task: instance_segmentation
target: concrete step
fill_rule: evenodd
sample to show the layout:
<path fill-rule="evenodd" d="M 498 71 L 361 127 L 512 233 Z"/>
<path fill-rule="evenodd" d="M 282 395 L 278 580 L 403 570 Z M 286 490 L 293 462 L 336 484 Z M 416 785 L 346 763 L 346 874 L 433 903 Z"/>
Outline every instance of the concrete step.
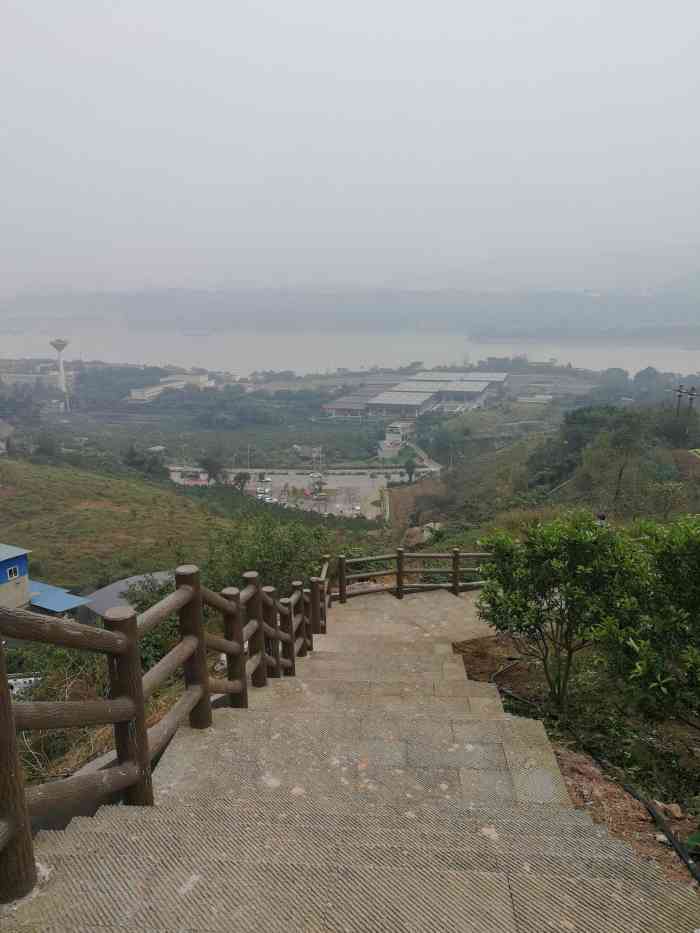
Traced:
<path fill-rule="evenodd" d="M 484 871 L 450 867 L 459 858 L 445 851 L 446 864 L 432 852 L 410 851 L 390 847 L 349 851 L 290 845 L 287 855 L 282 845 L 269 852 L 268 860 L 253 844 L 226 854 L 200 833 L 197 846 L 190 837 L 183 846 L 175 836 L 145 848 L 112 838 L 112 847 L 99 855 L 88 851 L 54 859 L 45 888 L 21 906 L 6 929 L 47 933 L 53 931 L 120 929 L 144 931 L 368 931 L 471 931 L 475 933 L 537 933 L 550 930 L 602 933 L 692 933 L 698 922 L 698 898 L 687 887 L 628 872 L 616 877 L 564 873 L 570 863 L 542 862 L 540 872 L 520 856 L 510 870 Z M 588 868 L 605 871 L 600 860 Z"/>
<path fill-rule="evenodd" d="M 449 871 L 439 866 L 426 866 L 419 874 L 373 864 L 348 866 L 296 864 L 284 872 L 263 864 L 207 859 L 205 846 L 186 859 L 164 850 L 156 864 L 147 857 L 128 863 L 117 849 L 98 861 L 90 853 L 65 861 L 49 880 L 43 893 L 24 903 L 6 929 L 36 933 L 96 933 L 110 927 L 146 933 L 205 931 L 209 933 L 346 933 L 350 931 L 393 933 L 423 930 L 474 933 L 517 933 L 506 877 L 494 873 Z"/>
<path fill-rule="evenodd" d="M 657 864 L 635 860 L 630 849 L 622 843 L 596 836 L 563 837 L 537 832 L 530 825 L 526 832 L 486 823 L 470 831 L 437 829 L 406 820 L 401 827 L 370 821 L 363 827 L 361 821 L 338 817 L 271 819 L 268 814 L 241 807 L 233 813 L 228 806 L 217 813 L 191 810 L 188 814 L 159 812 L 157 816 L 141 821 L 103 821 L 87 830 L 84 825 L 74 832 L 47 834 L 37 843 L 37 856 L 43 864 L 56 868 L 68 858 L 92 853 L 97 860 L 105 850 L 120 850 L 126 863 L 146 855 L 156 864 L 164 848 L 187 859 L 193 838 L 206 838 L 206 859 L 275 865 L 280 871 L 297 865 L 332 864 L 338 866 L 365 863 L 416 870 L 433 863 L 452 870 L 504 872 L 509 875 L 520 872 L 557 872 L 573 877 L 580 875 L 623 879 L 639 883 L 661 881 L 664 876 Z"/>
<path fill-rule="evenodd" d="M 520 845 L 523 838 L 531 840 L 533 848 L 561 852 L 612 855 L 630 851 L 625 844 L 609 837 L 604 827 L 594 824 L 573 810 L 544 814 L 541 807 L 458 809 L 441 810 L 418 805 L 408 805 L 401 809 L 384 805 L 375 806 L 369 810 L 352 810 L 319 805 L 316 797 L 290 798 L 280 794 L 250 795 L 237 791 L 222 796 L 214 803 L 192 801 L 186 805 L 142 808 L 116 806 L 103 808 L 96 818 L 76 817 L 65 831 L 46 834 L 48 839 L 70 838 L 74 836 L 105 833 L 126 834 L 151 832 L 150 828 L 179 827 L 178 831 L 193 831 L 198 825 L 208 836 L 226 827 L 225 834 L 236 836 L 238 830 L 273 835 L 283 832 L 298 833 L 302 839 L 311 838 L 328 843 L 343 841 L 372 845 L 403 844 L 430 845 L 440 848 L 461 848 L 482 843 L 489 852 Z"/>
<path fill-rule="evenodd" d="M 435 683 L 398 680 L 389 682 L 367 679 L 349 680 L 337 678 L 306 678 L 300 662 L 297 677 L 269 681 L 267 689 L 249 690 L 249 704 L 252 709 L 288 708 L 314 710 L 321 716 L 328 710 L 343 710 L 376 708 L 400 712 L 406 716 L 429 712 L 442 716 L 457 714 L 470 714 L 480 718 L 503 715 L 503 704 L 492 691 L 482 691 L 478 688 L 468 694 L 458 686 L 452 691 L 450 683 L 445 682 L 439 687 L 440 695 L 436 695 Z"/>

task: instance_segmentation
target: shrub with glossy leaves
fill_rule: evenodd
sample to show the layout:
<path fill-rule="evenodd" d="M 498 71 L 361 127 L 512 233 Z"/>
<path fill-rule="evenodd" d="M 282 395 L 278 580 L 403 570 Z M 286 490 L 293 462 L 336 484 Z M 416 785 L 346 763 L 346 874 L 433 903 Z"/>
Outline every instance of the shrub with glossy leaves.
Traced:
<path fill-rule="evenodd" d="M 502 531 L 480 542 L 494 557 L 483 567 L 485 582 L 479 601 L 480 616 L 500 631 L 511 635 L 524 653 L 541 660 L 553 702 L 563 714 L 566 710 L 573 663 L 576 653 L 595 642 L 612 620 L 623 629 L 634 627 L 645 610 L 644 597 L 650 578 L 650 562 L 645 550 L 624 534 L 598 522 L 588 513 L 569 513 L 546 523 L 534 523 L 526 529 L 519 540 Z"/>

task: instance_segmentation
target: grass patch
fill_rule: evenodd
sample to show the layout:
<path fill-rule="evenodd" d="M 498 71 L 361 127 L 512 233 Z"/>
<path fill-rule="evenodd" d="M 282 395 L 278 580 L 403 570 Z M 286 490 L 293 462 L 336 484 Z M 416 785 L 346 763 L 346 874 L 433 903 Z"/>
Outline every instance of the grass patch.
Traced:
<path fill-rule="evenodd" d="M 232 528 L 231 520 L 214 514 L 204 505 L 176 491 L 138 479 L 105 476 L 72 468 L 37 465 L 24 461 L 4 460 L 0 466 L 0 491 L 9 490 L 9 494 L 0 496 L 0 524 L 3 542 L 30 549 L 30 570 L 33 575 L 57 585 L 85 590 L 133 573 L 142 573 L 172 567 L 183 558 L 196 563 L 205 558 L 209 536 Z"/>

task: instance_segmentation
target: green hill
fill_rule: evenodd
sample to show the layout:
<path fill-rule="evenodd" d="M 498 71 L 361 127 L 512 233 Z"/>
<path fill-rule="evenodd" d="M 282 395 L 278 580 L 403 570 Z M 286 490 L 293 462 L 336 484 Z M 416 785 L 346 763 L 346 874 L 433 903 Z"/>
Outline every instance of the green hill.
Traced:
<path fill-rule="evenodd" d="M 233 521 L 214 514 L 205 506 L 176 491 L 137 479 L 108 477 L 71 468 L 37 465 L 26 461 L 4 460 L 0 462 L 0 541 L 31 549 L 31 571 L 36 577 L 55 584 L 86 589 L 126 575 L 171 567 L 180 560 L 199 562 L 206 556 L 208 535 L 233 528 Z"/>

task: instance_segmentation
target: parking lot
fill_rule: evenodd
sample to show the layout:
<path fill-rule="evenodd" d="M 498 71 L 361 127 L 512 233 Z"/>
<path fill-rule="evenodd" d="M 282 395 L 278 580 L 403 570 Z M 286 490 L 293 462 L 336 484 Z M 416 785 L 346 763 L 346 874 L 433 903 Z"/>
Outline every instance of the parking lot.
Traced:
<path fill-rule="evenodd" d="M 322 477 L 309 471 L 260 471 L 251 469 L 252 479 L 246 490 L 250 494 L 268 501 L 272 500 L 290 507 L 342 516 L 362 515 L 368 518 L 376 518 L 383 514 L 384 490 L 387 484 L 385 472 L 352 473 L 339 471 L 326 471 Z M 400 471 L 394 471 L 389 474 L 394 481 L 401 477 Z M 320 494 L 316 495 L 319 478 L 322 482 Z M 264 474 L 265 480 L 260 482 L 259 473 Z"/>

